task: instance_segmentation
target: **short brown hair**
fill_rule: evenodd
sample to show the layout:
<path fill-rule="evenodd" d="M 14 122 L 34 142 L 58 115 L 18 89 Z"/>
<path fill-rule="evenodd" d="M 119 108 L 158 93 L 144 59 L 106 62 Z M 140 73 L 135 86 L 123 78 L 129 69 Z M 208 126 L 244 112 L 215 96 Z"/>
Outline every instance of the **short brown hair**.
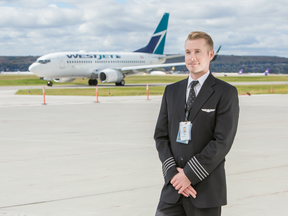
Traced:
<path fill-rule="evenodd" d="M 214 44 L 212 38 L 207 33 L 200 31 L 194 31 L 190 33 L 187 38 L 185 42 L 185 44 L 187 40 L 190 40 L 203 39 L 201 38 L 205 39 L 206 42 L 210 49 L 209 51 L 213 50 Z"/>

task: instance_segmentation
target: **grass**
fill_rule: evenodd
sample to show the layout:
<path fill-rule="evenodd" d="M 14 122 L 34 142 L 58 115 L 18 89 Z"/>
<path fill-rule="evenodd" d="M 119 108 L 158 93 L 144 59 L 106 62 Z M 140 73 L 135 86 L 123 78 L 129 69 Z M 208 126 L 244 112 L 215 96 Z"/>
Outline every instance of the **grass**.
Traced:
<path fill-rule="evenodd" d="M 0 86 L 14 86 L 25 85 L 29 86 L 34 85 L 46 85 L 47 81 L 40 80 L 39 77 L 32 75 L 6 75 L 0 74 Z M 178 75 L 180 76 L 172 75 L 161 76 L 141 75 L 135 76 L 129 76 L 125 78 L 126 84 L 137 84 L 160 83 L 171 83 L 179 81 L 186 78 L 189 75 Z M 227 82 L 246 82 L 269 81 L 288 81 L 288 76 L 276 76 L 271 75 L 267 76 L 254 76 L 256 77 L 251 76 L 217 77 Z M 79 85 L 88 85 L 88 79 L 80 79 L 80 78 L 70 83 L 58 83 L 52 82 L 56 85 L 70 84 Z M 104 85 L 101 82 L 100 85 Z M 107 83 L 110 84 L 112 83 Z"/>
<path fill-rule="evenodd" d="M 272 92 L 271 89 L 271 85 L 250 85 L 244 86 L 246 85 L 242 85 L 240 86 L 236 86 L 237 90 L 238 90 L 238 94 L 243 95 L 241 94 L 246 94 L 248 91 L 251 95 L 256 94 L 288 94 L 288 85 L 272 85 Z"/>
<path fill-rule="evenodd" d="M 288 76 L 285 76 L 270 75 L 266 76 L 238 76 L 216 77 L 224 81 L 229 82 L 263 82 L 268 81 L 266 82 L 273 81 L 288 81 Z"/>
<path fill-rule="evenodd" d="M 236 86 L 237 90 L 240 95 L 245 94 L 248 92 L 252 95 L 255 94 L 288 94 L 288 85 L 276 85 L 272 86 L 274 92 L 271 92 L 271 85 L 242 85 L 240 86 Z M 126 87 L 104 88 L 98 88 L 98 96 L 135 96 L 146 95 L 146 87 L 144 86 L 142 87 Z M 83 89 L 79 88 L 73 89 L 46 89 L 45 92 L 46 95 L 60 95 L 81 96 L 95 96 L 96 92 L 95 88 L 87 88 Z M 29 89 L 21 89 L 23 90 L 18 90 L 16 94 L 23 95 L 43 95 L 42 89 L 31 89 L 29 94 Z M 149 95 L 162 95 L 164 91 L 165 87 L 161 86 L 153 86 L 149 88 Z"/>
<path fill-rule="evenodd" d="M 101 96 L 133 96 L 146 95 L 146 86 L 142 86 L 144 87 L 128 87 L 98 88 L 98 95 Z M 96 92 L 95 88 L 86 88 L 84 89 L 78 88 L 74 89 L 46 89 L 45 91 L 45 95 L 62 95 L 81 96 L 95 96 Z M 21 89 L 23 90 L 18 90 L 16 94 L 25 95 L 41 95 L 43 94 L 42 89 L 31 89 L 29 94 L 29 89 Z M 162 87 L 155 86 L 157 87 L 149 87 L 149 95 L 162 95 L 164 91 L 165 87 L 160 86 Z"/>
<path fill-rule="evenodd" d="M 0 77 L 0 86 L 13 86 L 38 85 L 46 85 L 47 83 L 47 81 L 40 80 L 39 77 L 38 77 L 34 75 L 6 75 L 1 74 Z"/>

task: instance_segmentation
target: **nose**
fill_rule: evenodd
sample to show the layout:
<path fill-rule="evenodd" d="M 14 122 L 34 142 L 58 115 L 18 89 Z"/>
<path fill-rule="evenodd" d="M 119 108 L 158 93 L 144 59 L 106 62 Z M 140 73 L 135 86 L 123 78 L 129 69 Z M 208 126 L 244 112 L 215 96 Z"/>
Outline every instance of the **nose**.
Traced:
<path fill-rule="evenodd" d="M 29 66 L 29 71 L 37 75 L 37 72 L 38 74 L 41 70 L 41 65 L 37 63 L 33 63 L 33 64 Z"/>
<path fill-rule="evenodd" d="M 30 65 L 28 69 L 30 72 L 34 72 L 33 71 L 35 67 L 35 64 L 34 63 Z"/>

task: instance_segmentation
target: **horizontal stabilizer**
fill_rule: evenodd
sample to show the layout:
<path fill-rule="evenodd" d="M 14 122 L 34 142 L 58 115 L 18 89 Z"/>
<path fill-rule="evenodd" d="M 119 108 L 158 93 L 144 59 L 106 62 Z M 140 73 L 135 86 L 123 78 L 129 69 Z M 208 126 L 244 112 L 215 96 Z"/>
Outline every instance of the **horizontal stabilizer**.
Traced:
<path fill-rule="evenodd" d="M 150 65 L 145 65 L 137 66 L 125 67 L 121 68 L 121 71 L 139 70 L 143 69 L 158 68 L 172 67 L 175 66 L 185 66 L 185 62 L 180 62 L 182 63 L 172 63 L 166 64 Z"/>

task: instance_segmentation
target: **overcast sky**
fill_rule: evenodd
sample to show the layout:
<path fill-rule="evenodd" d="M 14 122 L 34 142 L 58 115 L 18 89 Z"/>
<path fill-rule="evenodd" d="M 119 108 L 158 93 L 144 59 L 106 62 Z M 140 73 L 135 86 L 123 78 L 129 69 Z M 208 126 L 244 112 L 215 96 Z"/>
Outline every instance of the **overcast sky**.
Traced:
<path fill-rule="evenodd" d="M 214 41 L 215 49 L 222 45 L 221 55 L 262 55 L 288 57 L 288 0 L 220 0 L 123 0 L 27 0 L 0 0 L 0 55 L 34 56 L 61 51 L 133 51 L 145 47 L 165 11 L 170 13 L 167 38 L 164 53 L 170 54 L 184 53 L 184 42 L 188 34 L 192 31 L 199 30 L 204 31 L 211 35 Z"/>

